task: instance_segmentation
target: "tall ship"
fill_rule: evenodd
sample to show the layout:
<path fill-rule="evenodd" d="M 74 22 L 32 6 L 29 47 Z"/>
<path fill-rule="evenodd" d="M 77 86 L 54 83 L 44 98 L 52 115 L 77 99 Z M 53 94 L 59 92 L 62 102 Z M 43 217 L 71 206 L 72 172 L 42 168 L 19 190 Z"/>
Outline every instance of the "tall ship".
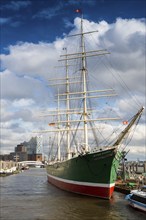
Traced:
<path fill-rule="evenodd" d="M 94 59 L 110 53 L 105 49 L 95 50 L 87 50 L 88 46 L 85 42 L 86 35 L 96 33 L 98 31 L 84 31 L 84 20 L 82 15 L 80 21 L 80 33 L 76 33 L 68 37 L 74 38 L 78 38 L 79 46 L 75 52 L 69 52 L 67 47 L 63 48 L 63 53 L 59 61 L 64 65 L 64 75 L 60 79 L 56 74 L 56 78 L 50 79 L 51 85 L 56 86 L 56 94 L 54 98 L 56 101 L 56 108 L 48 111 L 50 112 L 46 115 L 49 117 L 49 129 L 43 132 L 50 132 L 50 141 L 49 160 L 47 166 L 47 171 L 48 181 L 60 189 L 75 193 L 107 199 L 111 198 L 113 193 L 119 165 L 125 151 L 125 140 L 129 135 L 134 125 L 138 123 L 144 109 L 144 107 L 140 107 L 133 115 L 135 115 L 128 121 L 126 121 L 124 127 L 120 128 L 117 133 L 116 128 L 119 122 L 121 125 L 121 118 L 113 114 L 114 111 L 109 111 L 109 107 L 103 104 L 105 100 L 110 100 L 117 95 L 113 88 L 101 88 L 102 84 L 98 89 L 95 79 L 90 80 L 90 73 L 88 69 L 88 59 Z M 114 127 L 111 135 L 108 129 L 110 130 L 109 122 L 114 122 Z M 74 72 L 70 71 L 70 67 L 75 68 Z M 94 84 L 96 88 L 90 86 L 90 82 Z M 105 116 L 101 115 L 102 108 Z M 104 132 L 106 130 L 106 134 L 104 139 Z M 104 125 L 107 129 L 103 129 Z M 114 103 L 111 100 L 111 105 Z"/>

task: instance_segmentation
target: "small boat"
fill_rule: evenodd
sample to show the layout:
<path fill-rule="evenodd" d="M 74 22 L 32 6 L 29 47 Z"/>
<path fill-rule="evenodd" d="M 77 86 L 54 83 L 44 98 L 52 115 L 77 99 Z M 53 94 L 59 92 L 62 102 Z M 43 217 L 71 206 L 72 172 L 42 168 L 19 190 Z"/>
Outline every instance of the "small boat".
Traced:
<path fill-rule="evenodd" d="M 28 170 L 29 168 L 29 166 L 22 166 L 21 170 Z"/>
<path fill-rule="evenodd" d="M 125 199 L 129 201 L 130 206 L 132 206 L 132 207 L 140 210 L 146 212 L 146 185 L 145 185 L 139 190 L 132 190 L 131 193 L 126 196 Z"/>

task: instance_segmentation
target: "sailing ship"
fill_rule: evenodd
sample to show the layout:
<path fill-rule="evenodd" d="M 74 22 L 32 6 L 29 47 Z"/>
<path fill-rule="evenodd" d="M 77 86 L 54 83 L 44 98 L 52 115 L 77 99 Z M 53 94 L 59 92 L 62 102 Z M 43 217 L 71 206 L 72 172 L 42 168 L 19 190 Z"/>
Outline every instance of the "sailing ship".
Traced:
<path fill-rule="evenodd" d="M 124 147 L 120 147 L 126 137 L 129 133 L 133 125 L 138 122 L 142 114 L 144 107 L 140 108 L 130 121 L 126 122 L 126 126 L 118 135 L 118 136 L 111 141 L 109 136 L 109 143 L 104 143 L 102 147 L 99 143 L 97 135 L 98 130 L 97 126 L 97 122 L 119 121 L 119 117 L 94 117 L 98 111 L 98 108 L 92 108 L 92 102 L 95 106 L 94 100 L 106 97 L 112 97 L 116 95 L 114 89 L 97 89 L 95 90 L 89 89 L 89 84 L 88 77 L 89 73 L 87 69 L 87 59 L 108 54 L 110 53 L 106 50 L 86 50 L 85 39 L 85 35 L 91 34 L 91 31 L 85 33 L 83 26 L 83 16 L 81 16 L 80 31 L 81 32 L 68 37 L 80 37 L 80 51 L 73 53 L 68 53 L 67 48 L 64 49 L 64 53 L 59 60 L 65 63 L 65 74 L 63 78 L 50 79 L 55 81 L 55 85 L 59 88 L 56 96 L 58 105 L 56 110 L 50 110 L 48 116 L 52 117 L 49 122 L 50 129 L 45 132 L 51 132 L 51 138 L 53 141 L 50 145 L 50 152 L 49 156 L 50 160 L 46 168 L 47 170 L 48 181 L 52 184 L 61 189 L 75 193 L 107 199 L 111 198 L 113 193 L 119 164 L 123 155 Z M 79 76 L 70 74 L 69 68 L 72 64 L 71 61 L 76 61 L 79 60 Z M 53 149 L 56 149 L 56 157 Z M 59 87 L 63 86 L 64 90 Z M 76 84 L 76 87 L 71 87 Z M 75 104 L 77 101 L 78 107 Z M 100 136 L 103 136 L 102 131 Z M 55 142 L 55 137 L 58 140 Z"/>

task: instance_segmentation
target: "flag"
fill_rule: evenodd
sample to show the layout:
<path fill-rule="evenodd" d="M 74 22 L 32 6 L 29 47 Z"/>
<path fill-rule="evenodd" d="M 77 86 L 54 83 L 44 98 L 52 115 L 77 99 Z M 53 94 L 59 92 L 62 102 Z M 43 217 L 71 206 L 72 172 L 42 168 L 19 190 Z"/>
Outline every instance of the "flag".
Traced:
<path fill-rule="evenodd" d="M 55 123 L 49 123 L 49 126 L 55 126 Z"/>
<path fill-rule="evenodd" d="M 80 9 L 76 9 L 75 12 L 77 13 L 81 13 L 81 10 Z"/>
<path fill-rule="evenodd" d="M 128 123 L 128 121 L 123 121 L 123 125 L 127 125 Z"/>

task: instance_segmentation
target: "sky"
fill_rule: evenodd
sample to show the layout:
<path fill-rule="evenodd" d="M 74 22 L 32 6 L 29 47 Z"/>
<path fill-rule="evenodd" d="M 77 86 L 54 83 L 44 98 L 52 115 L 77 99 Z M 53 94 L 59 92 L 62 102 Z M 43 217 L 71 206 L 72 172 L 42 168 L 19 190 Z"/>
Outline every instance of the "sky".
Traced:
<path fill-rule="evenodd" d="M 104 45 L 111 53 L 109 60 L 113 71 L 116 77 L 120 77 L 126 86 L 130 91 L 128 95 L 124 92 L 126 91 L 116 85 L 117 88 L 123 95 L 116 104 L 116 108 L 119 108 L 126 119 L 126 111 L 130 111 L 131 114 L 136 112 L 142 105 L 145 106 L 145 84 L 146 78 L 145 74 L 146 68 L 145 36 L 146 32 L 145 18 L 146 14 L 146 0 L 24 0 L 1 0 L 0 15 L 0 21 L 1 29 L 0 38 L 1 60 L 1 74 L 0 72 L 1 93 L 1 153 L 4 154 L 14 151 L 14 147 L 21 142 L 28 141 L 34 135 L 32 131 L 43 127 L 43 123 L 47 123 L 46 119 L 42 122 L 38 116 L 44 109 L 52 108 L 53 89 L 48 84 L 48 78 L 54 77 L 57 73 L 54 69 L 56 62 L 62 52 L 62 48 L 69 44 L 73 46 L 71 41 L 67 36 L 78 32 L 79 27 L 80 15 L 74 11 L 81 8 L 84 18 L 84 22 L 88 30 L 98 30 L 99 35 L 95 35 L 96 41 L 96 45 L 89 39 L 94 49 L 97 46 L 102 49 Z M 146 159 L 146 147 L 145 111 L 134 134 L 133 141 L 129 145 L 130 152 L 127 157 L 132 160 L 142 160 Z M 105 78 L 110 82 L 109 74 L 99 64 L 101 77 Z"/>

